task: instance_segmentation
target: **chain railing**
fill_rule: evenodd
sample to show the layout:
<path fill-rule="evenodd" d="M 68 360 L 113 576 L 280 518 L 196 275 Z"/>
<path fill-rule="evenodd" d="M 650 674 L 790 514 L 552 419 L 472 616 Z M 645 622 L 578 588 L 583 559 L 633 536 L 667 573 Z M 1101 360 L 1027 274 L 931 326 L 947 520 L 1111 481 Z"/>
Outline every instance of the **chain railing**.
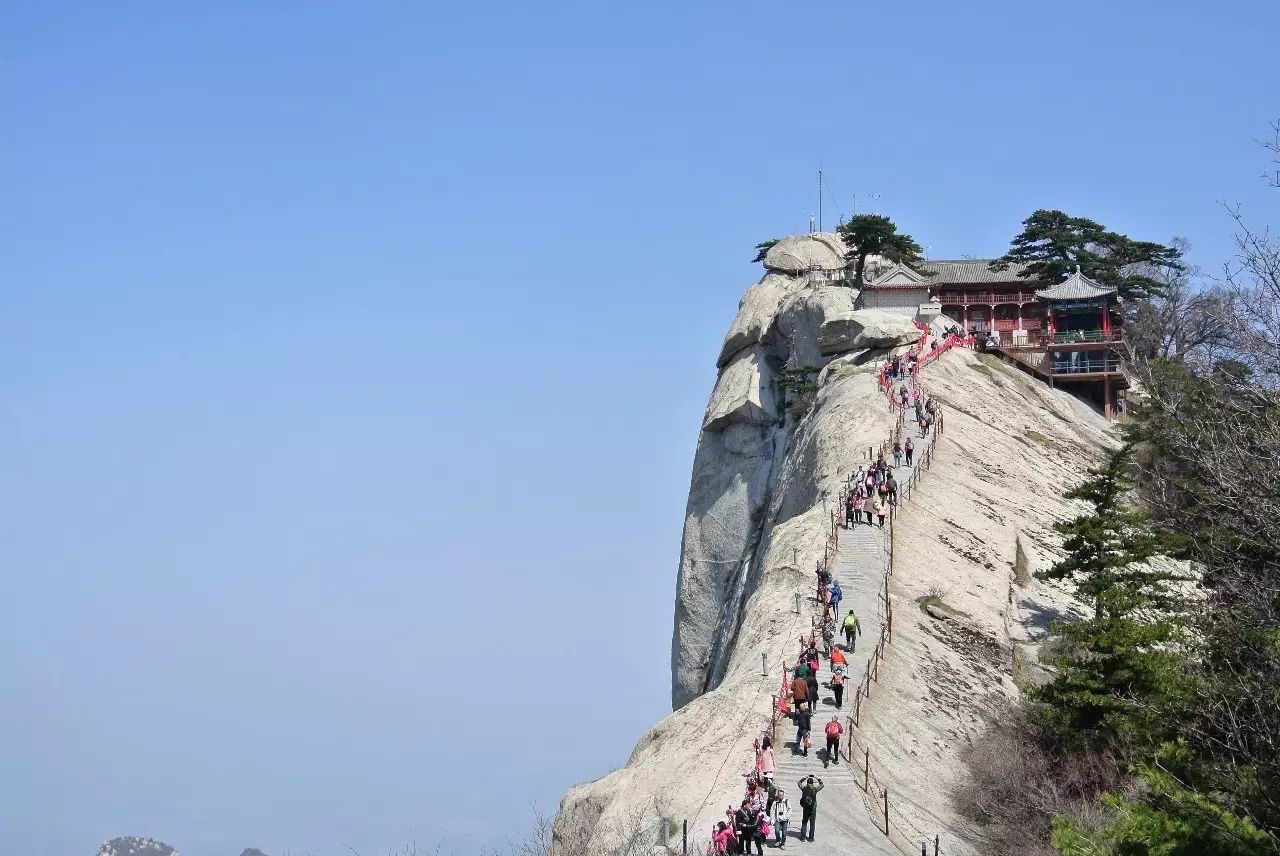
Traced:
<path fill-rule="evenodd" d="M 920 856 L 927 856 L 929 841 L 894 809 L 898 802 L 911 802 L 896 794 L 891 801 L 889 789 L 874 774 L 870 747 L 862 734 L 863 700 L 870 701 L 872 685 L 880 682 L 879 668 L 893 636 L 893 605 L 890 593 L 890 578 L 893 574 L 895 522 L 900 505 L 910 500 L 922 473 L 931 469 L 936 439 L 943 433 L 945 424 L 943 409 L 935 401 L 932 417 L 933 440 L 914 459 L 907 480 L 899 485 L 896 501 L 889 503 L 882 561 L 882 578 L 877 599 L 877 615 L 881 620 L 877 642 L 853 693 L 853 715 L 846 718 L 847 760 L 851 765 L 857 756 L 863 765 L 862 790 L 873 820 L 895 847 L 910 856 L 916 853 L 907 836 L 921 841 Z M 801 636 L 796 665 L 803 661 L 804 653 L 821 639 L 821 625 L 827 618 L 828 594 L 823 572 L 829 577 L 838 554 L 840 532 L 846 521 L 846 502 L 852 481 L 846 481 L 838 494 L 835 508 L 827 512 L 829 525 L 821 558 L 814 568 L 819 580 L 814 594 L 819 614 L 811 615 L 808 637 Z M 796 669 L 783 660 L 780 690 L 772 696 L 769 720 L 752 743 L 749 780 L 762 781 L 761 753 L 766 737 L 770 748 L 777 744 L 780 724 L 788 715 L 794 700 L 792 679 Z M 880 370 L 878 383 L 896 417 L 890 435 L 877 447 L 866 447 L 865 458 L 869 463 L 888 456 L 895 444 L 900 442 L 906 425 L 906 405 L 894 395 L 894 382 L 905 378 L 889 377 L 888 364 Z M 952 347 L 973 347 L 972 338 L 951 335 L 928 353 L 921 353 L 928 338 L 927 328 L 909 353 L 914 359 L 909 373 L 909 398 L 923 395 L 919 378 L 920 369 Z M 705 848 L 707 856 L 717 854 L 714 825 Z M 933 856 L 941 855 L 941 835 L 932 836 Z M 687 821 L 681 850 L 688 854 Z M 796 613 L 801 615 L 800 594 L 796 593 Z"/>

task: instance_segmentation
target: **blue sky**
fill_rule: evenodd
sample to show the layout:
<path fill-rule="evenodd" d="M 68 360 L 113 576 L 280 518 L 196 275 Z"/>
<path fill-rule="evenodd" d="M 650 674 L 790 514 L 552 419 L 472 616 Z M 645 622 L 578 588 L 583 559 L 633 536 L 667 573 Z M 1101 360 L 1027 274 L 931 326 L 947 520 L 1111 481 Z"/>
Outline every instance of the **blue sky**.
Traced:
<path fill-rule="evenodd" d="M 829 177 L 828 221 L 872 197 L 936 257 L 998 254 L 1033 208 L 1059 207 L 1144 239 L 1190 238 L 1195 262 L 1215 268 L 1231 250 L 1221 198 L 1280 225 L 1258 178 L 1266 160 L 1252 143 L 1280 113 L 1274 40 L 1280 5 L 1262 2 L 925 3 L 864 8 L 758 4 L 600 4 L 224 3 L 185 10 L 170 4 L 8 3 L 0 16 L 4 202 L 0 214 L 0 644 L 0 852 L 64 856 L 123 833 L 158 836 L 192 856 L 264 851 L 371 852 L 412 839 L 470 854 L 553 805 L 570 784 L 624 764 L 636 736 L 667 711 L 670 621 L 681 520 L 694 443 L 720 340 L 753 270 L 752 244 L 808 225 L 817 166 Z"/>

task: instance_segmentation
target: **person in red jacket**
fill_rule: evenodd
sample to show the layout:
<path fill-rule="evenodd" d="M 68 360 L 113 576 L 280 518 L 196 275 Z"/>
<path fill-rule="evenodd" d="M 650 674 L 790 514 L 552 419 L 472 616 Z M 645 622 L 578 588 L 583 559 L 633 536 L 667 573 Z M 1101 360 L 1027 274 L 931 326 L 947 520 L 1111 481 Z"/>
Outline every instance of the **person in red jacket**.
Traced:
<path fill-rule="evenodd" d="M 830 763 L 839 763 L 839 743 L 844 730 L 837 716 L 833 716 L 825 727 L 826 743 L 826 758 L 824 762 L 824 768 Z"/>

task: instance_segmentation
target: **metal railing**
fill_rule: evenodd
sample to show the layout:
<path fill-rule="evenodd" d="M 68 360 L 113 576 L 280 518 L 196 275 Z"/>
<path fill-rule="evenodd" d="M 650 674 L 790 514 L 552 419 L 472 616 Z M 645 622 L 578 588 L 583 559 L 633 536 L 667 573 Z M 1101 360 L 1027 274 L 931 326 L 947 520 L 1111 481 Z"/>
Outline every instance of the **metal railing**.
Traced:
<path fill-rule="evenodd" d="M 948 291 L 939 294 L 939 299 L 942 304 L 953 304 L 964 305 L 981 304 L 994 305 L 1006 303 L 1023 303 L 1036 302 L 1038 298 L 1034 293 L 1022 292 L 994 292 L 990 291 L 978 292 L 960 292 Z"/>
<path fill-rule="evenodd" d="M 1097 373 L 1118 373 L 1122 371 L 1123 361 L 1116 358 L 1110 358 L 1090 357 L 1087 352 L 1072 352 L 1072 356 L 1079 356 L 1080 360 L 1060 356 L 1052 361 L 1052 374 L 1057 375 L 1063 375 Z"/>
<path fill-rule="evenodd" d="M 1099 329 L 1081 330 L 1060 331 L 1053 334 L 1045 334 L 1042 338 L 1043 343 L 1047 345 L 1062 344 L 1097 343 L 1118 342 L 1123 341 L 1123 333 L 1117 330 L 1105 331 Z"/>
<path fill-rule="evenodd" d="M 936 439 L 945 431 L 943 407 L 938 406 L 921 434 L 921 440 L 931 431 L 934 439 L 921 448 L 908 477 L 898 485 L 897 500 L 889 505 L 883 541 L 882 578 L 877 608 L 880 626 L 875 647 L 856 686 L 852 681 L 854 714 L 847 718 L 847 759 L 851 765 L 857 756 L 861 769 L 861 784 L 868 811 L 889 841 L 898 851 L 913 856 L 917 840 L 922 856 L 927 856 L 930 845 L 935 856 L 942 854 L 940 835 L 926 835 L 891 807 L 889 791 L 874 773 L 870 747 L 861 741 L 857 733 L 862 728 L 863 700 L 870 700 L 872 684 L 879 684 L 879 667 L 893 638 L 893 607 L 888 584 L 894 568 L 894 525 L 900 506 L 911 500 L 921 474 L 931 468 Z M 795 669 L 783 660 L 780 691 L 772 697 L 770 717 L 753 742 L 754 778 L 761 779 L 760 752 L 765 736 L 773 746 L 778 746 L 778 730 L 792 703 L 791 679 Z M 878 447 L 868 447 L 865 452 L 868 463 L 891 454 L 894 444 L 901 442 L 907 429 L 906 408 L 896 399 L 894 383 L 881 371 L 880 386 L 895 417 L 892 432 Z M 851 481 L 838 492 L 834 509 L 828 511 L 828 530 L 821 559 L 816 568 L 821 581 L 821 571 L 832 571 L 838 556 L 840 533 L 845 524 L 846 497 Z M 920 391 L 919 369 L 953 347 L 972 347 L 972 339 L 952 336 L 930 353 L 923 353 L 924 335 L 912 351 L 916 359 L 908 377 L 894 379 L 909 382 L 913 391 Z M 822 627 L 828 617 L 826 586 L 819 582 L 814 598 L 819 614 L 811 615 L 809 635 L 800 638 L 800 655 L 795 658 L 797 666 L 804 658 L 804 652 L 822 638 Z M 686 820 L 680 825 L 682 854 L 691 852 Z M 702 851 L 710 856 L 715 853 L 715 845 L 708 840 Z M 801 594 L 796 592 L 795 612 L 801 615 Z M 768 676 L 767 658 L 762 654 L 762 671 Z M 894 809 L 905 799 L 895 792 Z"/>

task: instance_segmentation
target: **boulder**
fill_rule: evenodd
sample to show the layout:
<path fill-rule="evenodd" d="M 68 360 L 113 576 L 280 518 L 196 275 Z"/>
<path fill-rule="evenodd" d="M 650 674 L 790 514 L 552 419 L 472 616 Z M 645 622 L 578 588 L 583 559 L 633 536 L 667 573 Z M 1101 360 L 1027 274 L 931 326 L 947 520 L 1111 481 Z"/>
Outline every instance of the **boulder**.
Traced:
<path fill-rule="evenodd" d="M 818 375 L 817 380 L 818 385 L 822 386 L 832 378 L 846 377 L 862 373 L 873 373 L 879 370 L 879 362 L 871 357 L 871 349 L 861 349 L 843 354 L 832 360 L 822 368 Z"/>
<path fill-rule="evenodd" d="M 767 270 L 793 274 L 801 273 L 813 268 L 836 270 L 845 267 L 844 246 L 839 236 L 832 233 L 813 233 L 783 237 L 768 250 L 763 263 Z"/>
<path fill-rule="evenodd" d="M 842 317 L 854 312 L 856 292 L 846 286 L 811 284 L 788 295 L 779 309 L 772 329 L 767 337 L 774 353 L 798 366 L 820 366 L 823 362 L 819 344 L 821 327 L 830 319 Z"/>
<path fill-rule="evenodd" d="M 822 355 L 831 355 L 864 348 L 889 348 L 911 344 L 920 338 L 921 333 L 911 320 L 903 316 L 874 309 L 861 309 L 824 320 L 819 333 L 819 350 Z"/>
<path fill-rule="evenodd" d="M 762 347 L 753 347 L 740 352 L 721 371 L 707 406 L 702 429 L 709 431 L 720 431 L 732 422 L 765 425 L 777 421 L 777 411 L 773 384 L 775 373 Z"/>
<path fill-rule="evenodd" d="M 740 351 L 761 342 L 773 322 L 784 299 L 799 286 L 802 281 L 784 274 L 767 273 L 759 282 L 747 290 L 740 302 L 738 311 L 724 340 L 717 362 L 717 367 L 723 367 Z"/>
<path fill-rule="evenodd" d="M 947 316 L 941 315 L 937 315 L 928 321 L 931 335 L 939 339 L 943 338 L 947 329 L 954 326 L 958 326 L 954 320 Z"/>

